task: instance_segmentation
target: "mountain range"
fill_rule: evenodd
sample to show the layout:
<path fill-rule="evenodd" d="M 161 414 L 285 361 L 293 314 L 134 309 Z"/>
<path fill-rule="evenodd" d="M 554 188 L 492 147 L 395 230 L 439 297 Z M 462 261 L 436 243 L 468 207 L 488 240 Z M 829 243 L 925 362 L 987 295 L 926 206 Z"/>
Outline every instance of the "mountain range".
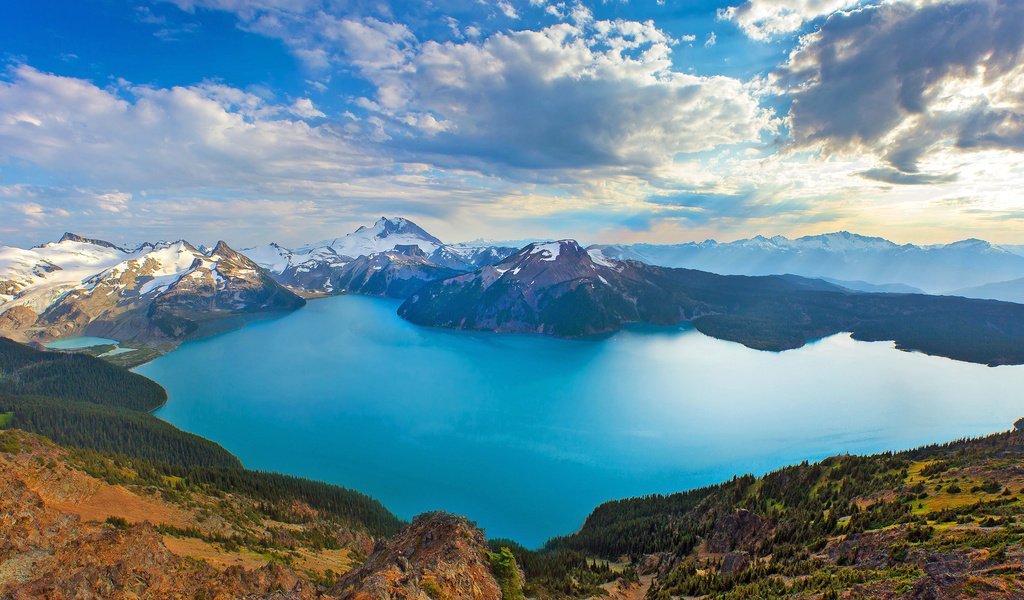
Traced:
<path fill-rule="evenodd" d="M 516 248 L 497 246 L 447 245 L 408 219 L 380 217 L 371 227 L 361 227 L 347 235 L 291 249 L 285 248 L 275 243 L 242 249 L 279 282 L 307 293 L 327 294 L 349 292 L 404 298 L 425 283 L 498 262 L 515 252 Z"/>
<path fill-rule="evenodd" d="M 757 349 L 778 351 L 800 347 L 810 340 L 845 331 L 852 332 L 855 339 L 871 341 L 893 340 L 899 348 L 991 365 L 1024 363 L 1024 305 L 945 296 L 856 292 L 821 280 L 792 276 L 727 276 L 689 269 L 658 267 L 636 261 L 608 259 L 601 248 L 584 249 L 571 239 L 555 242 L 531 244 L 501 263 L 424 286 L 399 307 L 399 315 L 417 324 L 450 328 L 520 333 L 539 333 L 572 337 L 616 331 L 628 323 L 674 324 L 688 321 L 702 333 Z"/>
<path fill-rule="evenodd" d="M 119 340 L 161 346 L 172 346 L 185 339 L 216 331 L 237 322 L 233 318 L 300 308 L 306 301 L 269 277 L 263 269 L 221 241 L 211 250 L 201 250 L 186 241 L 148 243 L 129 249 L 67 233 L 58 241 L 26 250 L 8 247 L 0 249 L 0 286 L 3 290 L 0 319 L 0 331 L 22 339 L 44 340 L 80 335 L 111 336 Z"/>
<path fill-rule="evenodd" d="M 942 246 L 903 245 L 844 232 L 795 239 L 758 237 L 725 244 L 582 246 L 571 240 L 531 243 L 520 249 L 498 245 L 445 243 L 406 218 L 383 218 L 344 236 L 292 248 L 273 243 L 235 251 L 222 241 L 210 249 L 184 241 L 145 243 L 131 249 L 69 233 L 57 241 L 28 249 L 0 247 L 0 332 L 17 339 L 39 341 L 90 334 L 160 348 L 240 325 L 246 320 L 296 309 L 312 296 L 355 293 L 404 299 L 399 315 L 421 325 L 505 332 L 529 332 L 571 337 L 613 332 L 630 323 L 675 324 L 688 321 L 704 333 L 760 349 L 783 350 L 802 346 L 807 340 L 848 330 L 861 340 L 896 340 L 898 347 L 992 365 L 1024 362 L 1024 306 L 921 294 L 959 281 L 957 295 L 1020 300 L 1020 280 L 1007 279 L 1024 274 L 1024 259 L 1015 247 L 1004 248 L 974 239 Z M 704 269 L 674 267 L 694 262 Z"/>
<path fill-rule="evenodd" d="M 897 244 L 883 238 L 863 236 L 843 231 L 791 239 L 781 236 L 767 237 L 761 236 L 724 243 L 712 240 L 670 245 L 637 244 L 600 246 L 604 254 L 612 258 L 637 260 L 659 266 L 690 268 L 722 274 L 751 275 L 793 274 L 807 277 L 843 280 L 859 291 L 878 291 L 876 285 L 901 284 L 927 293 L 946 294 L 959 290 L 970 293 L 972 287 L 1024 277 L 1024 256 L 1019 246 L 998 246 L 982 240 L 970 239 L 943 245 Z"/>

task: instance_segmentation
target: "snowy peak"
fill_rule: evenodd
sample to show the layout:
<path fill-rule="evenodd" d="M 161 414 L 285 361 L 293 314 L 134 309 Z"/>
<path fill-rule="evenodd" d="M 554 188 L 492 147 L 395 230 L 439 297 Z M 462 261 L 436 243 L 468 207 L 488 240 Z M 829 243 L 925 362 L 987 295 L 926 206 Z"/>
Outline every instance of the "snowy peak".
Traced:
<path fill-rule="evenodd" d="M 271 273 L 278 274 L 283 273 L 288 267 L 292 265 L 293 251 L 283 247 L 274 242 L 265 245 L 246 248 L 242 248 L 242 252 L 254 262 L 267 271 Z"/>
<path fill-rule="evenodd" d="M 535 242 L 526 246 L 504 262 L 512 261 L 519 263 L 526 261 L 557 261 L 589 259 L 589 255 L 575 240 L 568 239 L 547 242 Z"/>
<path fill-rule="evenodd" d="M 65 242 L 74 242 L 91 244 L 97 246 L 118 250 L 122 252 L 128 253 L 129 251 L 114 244 L 106 241 L 92 238 L 88 238 L 71 232 L 65 232 L 57 243 L 59 244 Z"/>
<path fill-rule="evenodd" d="M 791 241 L 793 245 L 799 245 L 810 248 L 820 248 L 835 251 L 850 251 L 871 249 L 882 250 L 896 248 L 897 244 L 880 237 L 870 237 L 843 231 L 818 235 L 801 237 Z M 777 236 L 777 239 L 786 240 L 783 236 Z"/>
<path fill-rule="evenodd" d="M 442 242 L 408 219 L 380 217 L 371 227 L 362 226 L 345 236 L 312 244 L 296 250 L 295 254 L 308 254 L 319 248 L 330 247 L 336 254 L 353 258 L 392 250 L 398 245 L 417 245 L 427 254 L 431 254 L 441 246 Z"/>
<path fill-rule="evenodd" d="M 509 280 L 517 279 L 527 282 L 531 285 L 537 284 L 542 286 L 576 280 L 591 280 L 605 284 L 622 269 L 622 264 L 608 259 L 597 249 L 592 252 L 585 249 L 572 239 L 565 239 L 556 241 L 531 243 L 500 263 L 492 267 L 485 267 L 476 273 L 483 278 L 486 287 L 498 278 Z"/>
<path fill-rule="evenodd" d="M 371 232 L 377 239 L 383 239 L 392 236 L 411 236 L 416 237 L 434 244 L 440 245 L 441 241 L 424 230 L 413 222 L 407 219 L 398 217 L 391 219 L 381 216 L 374 224 L 371 228 L 361 227 L 355 233 L 364 232 Z"/>

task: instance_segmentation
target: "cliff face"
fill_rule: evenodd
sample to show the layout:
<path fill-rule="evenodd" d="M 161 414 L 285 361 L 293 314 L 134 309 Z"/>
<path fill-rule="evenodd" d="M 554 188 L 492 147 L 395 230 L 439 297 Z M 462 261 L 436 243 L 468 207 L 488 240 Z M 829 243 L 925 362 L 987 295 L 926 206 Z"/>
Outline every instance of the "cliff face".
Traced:
<path fill-rule="evenodd" d="M 379 545 L 366 563 L 343 578 L 334 591 L 342 598 L 350 600 L 393 600 L 402 599 L 435 600 L 442 597 L 451 600 L 502 599 L 502 592 L 487 563 L 488 552 L 483 533 L 465 518 L 443 513 L 427 513 L 416 518 L 412 524 L 392 539 Z"/>

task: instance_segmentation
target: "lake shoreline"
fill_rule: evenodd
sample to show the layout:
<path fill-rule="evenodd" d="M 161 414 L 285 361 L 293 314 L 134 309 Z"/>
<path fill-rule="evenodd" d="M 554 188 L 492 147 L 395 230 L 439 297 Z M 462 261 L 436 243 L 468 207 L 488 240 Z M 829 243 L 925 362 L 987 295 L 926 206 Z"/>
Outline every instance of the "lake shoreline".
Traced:
<path fill-rule="evenodd" d="M 190 342 L 136 370 L 167 387 L 169 402 L 155 412 L 159 418 L 225 446 L 251 468 L 277 471 L 339 484 L 378 498 L 403 518 L 437 507 L 473 517 L 496 536 L 517 539 L 534 548 L 553 535 L 571 532 L 602 501 L 652 493 L 670 493 L 728 479 L 738 473 L 763 473 L 782 466 L 843 453 L 868 454 L 993 432 L 1024 413 L 1023 406 L 980 418 L 946 406 L 952 394 L 928 382 L 947 380 L 946 369 L 970 379 L 1015 382 L 1021 370 L 992 370 L 987 367 L 896 351 L 885 342 L 857 342 L 839 334 L 785 354 L 755 351 L 684 328 L 630 328 L 594 344 L 535 335 L 509 335 L 420 328 L 394 315 L 394 300 L 347 295 L 312 303 L 286 320 L 263 321 L 238 330 Z M 509 487 L 495 473 L 495 465 L 508 463 L 508 475 L 561 491 L 548 493 Z M 816 396 L 835 386 L 838 395 L 823 405 Z M 912 412 L 865 419 L 868 410 Z M 887 422 L 906 423 L 906 433 L 894 432 Z M 725 368 L 744 376 L 711 377 Z M 530 504 L 549 509 L 555 518 L 527 508 Z M 844 363 L 855 375 L 832 372 Z M 522 465 L 533 465 L 539 475 L 528 476 Z M 519 524 L 537 521 L 523 536 Z M 779 415 L 791 413 L 794 423 L 779 421 Z M 941 398 L 935 403 L 921 401 L 932 394 Z M 706 455 L 722 455 L 717 464 Z M 295 442 L 287 448 L 277 438 Z"/>

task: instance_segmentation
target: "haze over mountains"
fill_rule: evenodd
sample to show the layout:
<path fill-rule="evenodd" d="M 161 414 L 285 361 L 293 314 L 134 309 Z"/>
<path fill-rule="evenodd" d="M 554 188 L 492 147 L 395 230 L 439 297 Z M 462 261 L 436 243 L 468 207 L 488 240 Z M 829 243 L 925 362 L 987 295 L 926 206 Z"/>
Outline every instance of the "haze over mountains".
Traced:
<path fill-rule="evenodd" d="M 304 297 L 352 293 L 407 299 L 400 314 L 419 324 L 496 331 L 539 332 L 571 337 L 613 331 L 632 321 L 665 324 L 692 321 L 705 333 L 764 349 L 780 350 L 800 346 L 808 339 L 841 331 L 860 331 L 862 339 L 895 339 L 904 347 L 990 364 L 1019 363 L 1014 322 L 1017 307 L 937 299 L 917 292 L 954 292 L 962 296 L 1022 301 L 1024 258 L 1017 248 L 1005 248 L 974 239 L 941 246 L 896 245 L 890 241 L 843 232 L 794 239 L 757 237 L 730 243 L 705 242 L 663 246 L 643 244 L 582 247 L 573 240 L 530 244 L 521 249 L 481 244 L 446 244 L 406 218 L 382 218 L 347 235 L 292 248 L 272 243 L 235 252 L 223 241 L 210 250 L 185 241 L 145 243 L 131 249 L 73 234 L 31 249 L 0 248 L 0 331 L 19 339 L 40 341 L 76 335 L 95 335 L 163 347 L 229 327 L 254 316 L 300 308 Z M 934 342 L 941 326 L 952 340 L 976 335 L 990 350 Z M 901 310 L 914 313 L 899 327 L 894 318 Z M 753 275 L 760 277 L 719 277 L 711 273 Z M 982 321 L 992 319 L 982 337 Z"/>
<path fill-rule="evenodd" d="M 865 291 L 911 291 L 915 288 L 926 293 L 943 294 L 963 290 L 970 293 L 972 287 L 1024 277 L 1024 257 L 1020 246 L 1001 247 L 978 239 L 969 239 L 945 245 L 898 244 L 882 238 L 862 236 L 846 231 L 791 239 L 781 236 L 768 237 L 761 236 L 724 243 L 712 240 L 672 245 L 635 244 L 601 246 L 603 253 L 614 258 L 638 260 L 659 266 L 693 268 L 723 274 L 752 275 L 791 274 L 842 281 L 848 287 Z M 876 289 L 876 286 L 898 284 L 892 290 Z M 976 296 L 1004 299 L 997 296 Z"/>

